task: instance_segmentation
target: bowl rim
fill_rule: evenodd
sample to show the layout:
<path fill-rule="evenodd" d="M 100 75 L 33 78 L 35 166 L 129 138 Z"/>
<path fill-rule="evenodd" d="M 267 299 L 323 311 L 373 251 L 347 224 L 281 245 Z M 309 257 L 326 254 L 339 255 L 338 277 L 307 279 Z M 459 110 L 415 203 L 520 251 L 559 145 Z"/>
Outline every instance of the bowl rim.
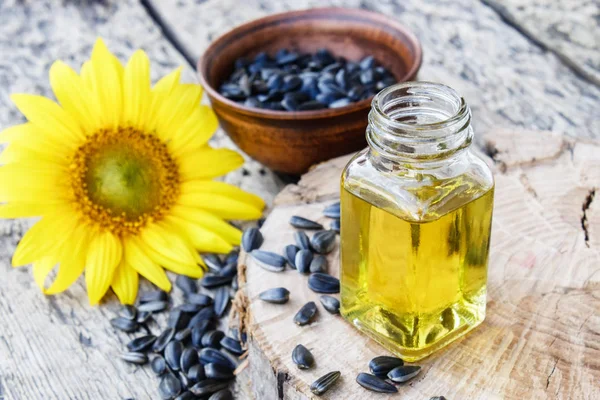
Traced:
<path fill-rule="evenodd" d="M 249 107 L 226 98 L 210 85 L 205 74 L 207 67 L 208 60 L 206 56 L 234 36 L 256 25 L 260 25 L 296 16 L 309 16 L 318 13 L 356 15 L 365 16 L 374 21 L 395 28 L 407 37 L 415 49 L 414 61 L 402 78 L 398 82 L 405 82 L 414 79 L 422 63 L 423 53 L 421 44 L 415 34 L 395 19 L 380 13 L 359 9 L 336 7 L 324 7 L 278 13 L 252 20 L 236 27 L 215 39 L 203 53 L 197 63 L 197 72 L 201 84 L 210 97 L 234 109 L 239 113 L 251 116 L 284 120 L 306 120 L 332 117 L 352 113 L 369 107 L 376 94 L 370 97 L 346 106 L 332 109 L 328 108 L 319 110 L 297 111 L 283 111 L 271 110 Z"/>

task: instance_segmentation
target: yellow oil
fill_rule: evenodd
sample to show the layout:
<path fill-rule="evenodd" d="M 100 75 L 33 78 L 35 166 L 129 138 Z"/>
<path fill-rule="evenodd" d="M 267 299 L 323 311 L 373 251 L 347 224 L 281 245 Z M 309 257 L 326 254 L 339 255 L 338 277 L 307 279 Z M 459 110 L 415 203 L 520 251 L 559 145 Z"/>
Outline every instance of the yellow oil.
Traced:
<path fill-rule="evenodd" d="M 436 211 L 426 212 L 417 218 L 399 210 L 379 208 L 351 192 L 362 193 L 359 187 L 342 187 L 341 201 L 342 209 L 341 231 L 342 249 L 341 285 L 342 316 L 391 351 L 409 361 L 421 359 L 466 333 L 482 322 L 485 317 L 487 269 L 493 202 L 493 188 L 484 190 L 463 182 L 469 189 L 447 201 L 440 201 Z M 426 191 L 420 190 L 421 195 L 426 196 Z"/>

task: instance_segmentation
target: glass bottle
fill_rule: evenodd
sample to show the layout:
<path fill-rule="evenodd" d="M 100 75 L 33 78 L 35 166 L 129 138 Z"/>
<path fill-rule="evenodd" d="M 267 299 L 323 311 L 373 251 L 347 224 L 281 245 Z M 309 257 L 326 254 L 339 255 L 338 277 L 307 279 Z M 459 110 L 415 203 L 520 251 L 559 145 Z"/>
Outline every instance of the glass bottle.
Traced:
<path fill-rule="evenodd" d="M 341 176 L 341 313 L 350 323 L 408 362 L 420 359 L 467 333 L 485 319 L 487 270 L 493 203 L 494 181 L 489 167 L 469 149 L 473 138 L 470 109 L 457 92 L 444 85 L 426 82 L 408 82 L 395 85 L 381 91 L 373 100 L 366 134 L 369 147 L 352 158 Z"/>

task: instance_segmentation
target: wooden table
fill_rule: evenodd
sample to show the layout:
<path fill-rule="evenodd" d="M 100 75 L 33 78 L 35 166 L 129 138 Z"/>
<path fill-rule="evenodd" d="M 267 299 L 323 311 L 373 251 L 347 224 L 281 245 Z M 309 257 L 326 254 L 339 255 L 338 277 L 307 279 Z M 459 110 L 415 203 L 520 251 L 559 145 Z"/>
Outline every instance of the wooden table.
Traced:
<path fill-rule="evenodd" d="M 95 38 L 100 35 L 121 59 L 129 57 L 136 48 L 145 48 L 152 61 L 152 78 L 156 79 L 178 65 L 184 65 L 184 80 L 195 81 L 194 62 L 212 40 L 235 25 L 273 12 L 324 5 L 365 8 L 395 16 L 417 34 L 424 46 L 424 59 L 419 79 L 444 82 L 461 92 L 472 107 L 476 130 L 483 134 L 495 127 L 526 128 L 532 136 L 536 130 L 548 130 L 578 138 L 600 138 L 600 42 L 597 16 L 599 7 L 596 1 L 534 0 L 530 1 L 410 0 L 221 0 L 67 1 L 38 0 L 34 1 L 3 0 L 0 6 L 0 129 L 23 122 L 23 118 L 9 101 L 9 93 L 21 92 L 51 95 L 47 71 L 54 59 L 61 59 L 77 69 L 89 55 Z M 128 335 L 116 332 L 107 323 L 119 307 L 112 295 L 104 307 L 89 308 L 82 280 L 59 297 L 44 297 L 35 285 L 28 268 L 14 270 L 10 268 L 10 257 L 19 239 L 31 221 L 0 221 L 0 399 L 139 399 L 156 398 L 156 380 L 148 370 L 127 365 L 116 358 L 118 352 L 129 339 Z M 283 185 L 282 180 L 249 159 L 243 169 L 227 176 L 227 181 L 259 194 L 270 202 Z M 234 146 L 221 131 L 212 140 L 216 146 Z"/>

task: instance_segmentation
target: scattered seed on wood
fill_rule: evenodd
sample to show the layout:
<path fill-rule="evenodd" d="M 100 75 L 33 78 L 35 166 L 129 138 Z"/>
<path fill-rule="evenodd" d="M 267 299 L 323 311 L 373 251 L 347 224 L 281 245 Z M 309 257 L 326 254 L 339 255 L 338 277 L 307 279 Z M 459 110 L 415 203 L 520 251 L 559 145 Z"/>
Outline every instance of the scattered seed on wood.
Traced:
<path fill-rule="evenodd" d="M 326 257 L 320 254 L 316 254 L 313 258 L 310 264 L 310 265 L 309 269 L 310 273 L 315 273 L 317 272 L 326 273 L 328 268 L 328 262 Z"/>
<path fill-rule="evenodd" d="M 181 356 L 180 361 L 180 368 L 186 375 L 191 367 L 200 363 L 198 354 L 196 350 L 191 348 L 185 348 Z"/>
<path fill-rule="evenodd" d="M 199 351 L 200 362 L 204 365 L 211 363 L 216 363 L 235 370 L 236 364 L 228 357 L 223 353 L 215 349 L 211 348 L 204 348 Z"/>
<path fill-rule="evenodd" d="M 306 324 L 310 323 L 315 316 L 317 312 L 317 307 L 315 303 L 311 301 L 305 304 L 297 313 L 294 317 L 294 321 L 297 325 L 302 326 L 306 325 Z"/>
<path fill-rule="evenodd" d="M 254 250 L 258 249 L 262 244 L 264 239 L 262 234 L 258 228 L 253 227 L 245 230 L 242 236 L 242 241 L 241 239 L 242 247 L 245 252 L 249 253 Z"/>
<path fill-rule="evenodd" d="M 213 319 L 214 315 L 214 311 L 213 307 L 206 307 L 202 309 L 197 313 L 197 314 L 192 317 L 187 325 L 188 327 L 193 328 L 199 321 L 206 320 L 210 321 Z"/>
<path fill-rule="evenodd" d="M 218 349 L 221 347 L 220 343 L 221 339 L 225 336 L 224 332 L 217 330 L 208 331 L 203 335 L 202 340 L 202 346 L 207 348 L 211 348 Z"/>
<path fill-rule="evenodd" d="M 110 320 L 111 325 L 115 328 L 125 332 L 130 333 L 135 332 L 139 327 L 138 323 L 127 318 L 122 317 L 118 317 Z"/>
<path fill-rule="evenodd" d="M 225 276 L 233 278 L 237 273 L 237 264 L 233 263 L 229 264 L 224 267 L 219 271 L 218 275 L 223 276 Z"/>
<path fill-rule="evenodd" d="M 193 400 L 198 398 L 192 393 L 188 391 L 182 393 L 173 400 Z"/>
<path fill-rule="evenodd" d="M 152 314 L 153 313 L 145 311 L 147 312 L 138 312 L 137 315 L 136 321 L 141 324 L 143 324 L 147 322 L 151 319 Z"/>
<path fill-rule="evenodd" d="M 231 353 L 239 356 L 239 355 L 243 354 L 244 350 L 242 348 L 241 343 L 237 340 L 230 337 L 225 336 L 221 339 L 220 343 L 222 348 L 230 352 Z"/>
<path fill-rule="evenodd" d="M 327 295 L 323 295 L 321 296 L 320 297 L 320 301 L 323 306 L 329 313 L 334 314 L 339 314 L 340 310 L 340 302 L 337 298 Z"/>
<path fill-rule="evenodd" d="M 150 291 L 141 293 L 139 297 L 139 301 L 140 303 L 144 303 L 154 301 L 167 301 L 168 297 L 167 293 L 161 290 L 157 290 L 153 291 Z"/>
<path fill-rule="evenodd" d="M 206 288 L 213 288 L 229 284 L 232 280 L 232 277 L 217 275 L 212 275 L 208 274 L 203 277 L 201 281 L 201 285 Z"/>
<path fill-rule="evenodd" d="M 182 275 L 178 275 L 175 281 L 175 285 L 180 289 L 186 294 L 195 293 L 199 290 L 198 289 L 196 281 L 186 276 Z"/>
<path fill-rule="evenodd" d="M 152 347 L 153 351 L 159 353 L 163 352 L 165 348 L 168 344 L 173 338 L 175 334 L 175 330 L 172 328 L 167 328 L 166 330 L 161 333 L 154 343 Z"/>
<path fill-rule="evenodd" d="M 228 253 L 224 261 L 225 266 L 226 265 L 231 264 L 237 264 L 238 262 L 239 255 L 239 251 L 238 249 L 234 249 Z"/>
<path fill-rule="evenodd" d="M 205 370 L 203 365 L 201 364 L 197 364 L 190 367 L 187 374 L 188 380 L 193 384 L 194 384 L 202 380 L 206 379 Z"/>
<path fill-rule="evenodd" d="M 132 340 L 126 345 L 127 349 L 131 352 L 144 352 L 148 350 L 153 344 L 157 340 L 156 336 L 152 335 L 145 335 Z"/>
<path fill-rule="evenodd" d="M 379 356 L 372 359 L 369 363 L 369 368 L 371 373 L 378 377 L 382 378 L 386 378 L 388 373 L 395 368 L 404 365 L 403 360 L 399 358 L 390 356 Z"/>
<path fill-rule="evenodd" d="M 175 308 L 170 311 L 167 321 L 167 326 L 176 330 L 176 331 L 181 329 L 185 327 L 189 323 L 190 319 L 190 315 L 179 308 Z"/>
<path fill-rule="evenodd" d="M 209 324 L 210 324 L 210 320 L 201 320 L 196 323 L 191 329 L 192 330 L 191 335 L 191 339 L 192 345 L 196 348 L 201 348 L 202 346 L 201 341 L 204 334 L 208 328 Z"/>
<path fill-rule="evenodd" d="M 230 302 L 229 287 L 223 286 L 217 289 L 215 296 L 214 307 L 214 311 L 215 315 L 219 318 L 223 317 L 228 306 Z"/>
<path fill-rule="evenodd" d="M 323 211 L 323 215 L 327 217 L 336 219 L 340 219 L 340 202 L 336 202 L 326 207 Z"/>
<path fill-rule="evenodd" d="M 217 273 L 222 269 L 223 265 L 220 259 L 217 255 L 211 254 L 207 254 L 202 257 L 202 258 L 209 270 L 214 273 Z"/>
<path fill-rule="evenodd" d="M 150 364 L 153 371 L 157 376 L 159 376 L 165 373 L 167 369 L 167 365 L 165 360 L 164 359 L 161 355 L 158 355 L 153 358 L 152 359 Z"/>
<path fill-rule="evenodd" d="M 164 311 L 168 306 L 168 302 L 167 301 L 163 301 L 157 300 L 159 301 L 152 301 L 141 304 L 138 308 L 139 311 L 144 312 L 153 312 L 151 313 Z"/>
<path fill-rule="evenodd" d="M 146 354 L 139 352 L 126 352 L 121 354 L 121 358 L 127 362 L 135 364 L 142 365 L 148 362 L 148 358 Z"/>
<path fill-rule="evenodd" d="M 120 311 L 119 316 L 130 320 L 136 320 L 137 313 L 137 309 L 134 306 L 130 305 L 126 305 L 122 307 Z"/>
<path fill-rule="evenodd" d="M 280 287 L 278 288 L 274 288 L 264 291 L 259 294 L 259 298 L 264 301 L 275 304 L 286 304 L 289 300 L 289 296 L 290 292 L 286 288 Z"/>
<path fill-rule="evenodd" d="M 184 341 L 189 337 L 191 336 L 191 329 L 189 328 L 185 328 L 175 333 L 174 339 L 182 342 Z"/>
<path fill-rule="evenodd" d="M 213 363 L 209 363 L 204 366 L 206 376 L 208 379 L 223 380 L 229 380 L 234 378 L 233 370 L 222 365 Z"/>
<path fill-rule="evenodd" d="M 169 367 L 174 371 L 178 371 L 180 368 L 180 363 L 181 357 L 183 353 L 184 348 L 181 342 L 174 340 L 165 346 L 164 355 L 165 359 Z"/>
<path fill-rule="evenodd" d="M 310 241 L 311 247 L 318 253 L 323 254 L 327 254 L 331 252 L 335 248 L 336 240 L 336 232 L 331 230 L 326 231 L 320 231 L 315 233 L 312 237 Z"/>
<path fill-rule="evenodd" d="M 330 229 L 334 231 L 339 234 L 341 229 L 340 224 L 340 220 L 333 220 L 330 224 Z"/>
<path fill-rule="evenodd" d="M 296 246 L 291 244 L 292 245 L 287 245 L 284 250 L 284 254 L 286 259 L 288 263 L 292 268 L 296 269 L 295 260 L 296 255 L 300 249 Z"/>
<path fill-rule="evenodd" d="M 404 366 L 399 366 L 391 370 L 387 375 L 388 379 L 389 379 L 396 383 L 403 383 L 408 381 L 412 379 L 418 375 L 421 370 L 421 366 L 411 365 L 402 365 Z"/>
<path fill-rule="evenodd" d="M 186 300 L 188 303 L 197 304 L 201 306 L 208 306 L 212 304 L 213 303 L 213 299 L 209 296 L 204 294 L 196 293 L 191 293 L 186 296 Z"/>
<path fill-rule="evenodd" d="M 365 373 L 361 373 L 356 377 L 356 382 L 363 387 L 368 390 L 381 393 L 397 393 L 397 389 L 394 385 L 382 379 L 370 374 Z"/>
<path fill-rule="evenodd" d="M 322 225 L 314 221 L 298 216 L 292 216 L 289 221 L 292 226 L 299 229 L 314 230 L 319 230 L 324 229 Z"/>
<path fill-rule="evenodd" d="M 313 259 L 313 253 L 309 250 L 300 250 L 296 255 L 295 263 L 297 269 L 299 273 L 306 274 L 310 273 L 310 265 Z"/>
<path fill-rule="evenodd" d="M 428 400 L 448 400 L 443 396 L 433 396 L 435 397 L 432 397 Z"/>
<path fill-rule="evenodd" d="M 258 250 L 253 250 L 250 254 L 257 262 L 260 266 L 267 270 L 274 272 L 280 272 L 284 270 L 286 262 L 285 258 L 275 253 L 266 251 Z"/>
<path fill-rule="evenodd" d="M 189 389 L 191 392 L 197 396 L 206 396 L 214 393 L 218 391 L 226 388 L 230 384 L 226 381 L 220 381 L 212 379 L 206 379 L 197 383 Z"/>
<path fill-rule="evenodd" d="M 315 361 L 313 356 L 311 352 L 307 348 L 301 344 L 298 344 L 294 349 L 292 353 L 292 361 L 301 369 L 308 369 L 314 366 Z"/>
<path fill-rule="evenodd" d="M 301 250 L 311 250 L 310 241 L 306 233 L 302 231 L 298 231 L 294 233 L 294 237 L 297 245 Z"/>
<path fill-rule="evenodd" d="M 233 395 L 229 389 L 224 389 L 215 393 L 208 398 L 208 400 L 234 400 L 234 399 Z"/>
<path fill-rule="evenodd" d="M 318 293 L 328 294 L 339 293 L 340 289 L 340 284 L 339 279 L 327 274 L 321 273 L 314 273 L 309 276 L 308 283 L 309 288 L 315 292 Z"/>
<path fill-rule="evenodd" d="M 181 384 L 179 380 L 173 373 L 168 373 L 163 376 L 159 385 L 159 392 L 162 398 L 162 399 L 166 400 L 171 399 L 175 397 L 180 393 L 182 389 Z"/>
<path fill-rule="evenodd" d="M 311 384 L 310 389 L 312 393 L 318 396 L 323 394 L 331 388 L 340 377 L 341 375 L 340 371 L 334 371 L 326 374 L 315 381 Z"/>

